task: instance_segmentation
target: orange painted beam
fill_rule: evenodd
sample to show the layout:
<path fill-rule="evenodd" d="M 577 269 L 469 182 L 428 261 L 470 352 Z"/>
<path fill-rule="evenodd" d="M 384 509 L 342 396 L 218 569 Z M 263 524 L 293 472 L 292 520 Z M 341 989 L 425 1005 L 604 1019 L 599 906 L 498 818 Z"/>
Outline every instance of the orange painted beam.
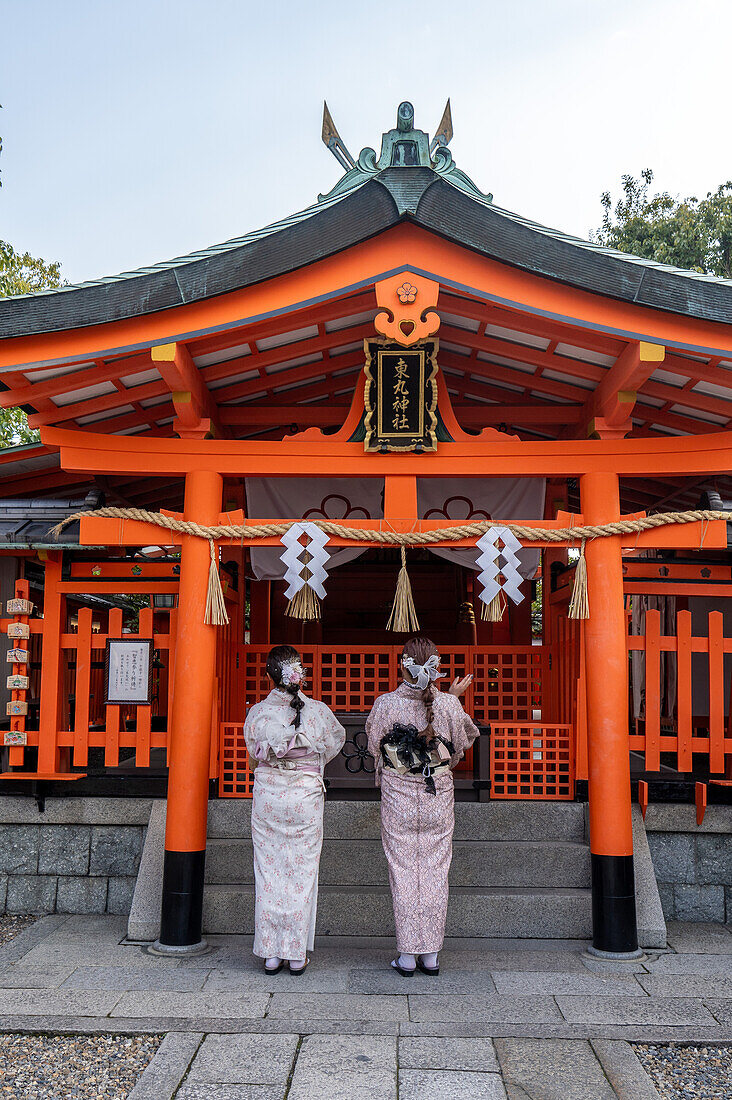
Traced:
<path fill-rule="evenodd" d="M 452 288 L 503 307 L 518 308 L 581 328 L 598 329 L 611 336 L 638 339 L 729 357 L 732 352 L 732 330 L 727 326 L 607 298 L 501 264 L 453 244 L 414 225 L 401 224 L 362 244 L 264 283 L 207 300 L 127 320 L 60 333 L 48 333 L 7 339 L 0 344 L 0 371 L 43 361 L 92 359 L 166 342 L 189 340 L 195 336 L 214 333 L 237 322 L 239 327 L 278 313 L 284 314 L 358 291 L 393 273 L 411 268 Z"/>
<path fill-rule="evenodd" d="M 284 441 L 262 442 L 239 440 L 177 440 L 152 437 L 123 437 L 98 435 L 48 427 L 42 431 L 43 444 L 61 448 L 61 465 L 65 470 L 107 474 L 123 473 L 168 476 L 198 469 L 214 471 L 226 476 L 331 476 L 384 477 L 387 473 L 422 476 L 490 477 L 495 476 L 573 476 L 610 469 L 621 475 L 643 477 L 649 473 L 691 476 L 698 473 L 732 474 L 732 432 L 711 433 L 701 436 L 600 441 L 582 440 L 527 442 L 492 432 L 486 440 L 477 435 L 468 442 L 439 444 L 436 454 L 366 454 L 359 443 L 329 442 L 328 437 L 312 435 L 316 428 Z"/>
<path fill-rule="evenodd" d="M 242 427 L 264 425 L 284 426 L 292 423 L 316 426 L 341 425 L 351 404 L 331 401 L 321 406 L 313 405 L 243 405 L 220 409 L 220 418 L 223 424 Z M 578 422 L 582 406 L 532 405 L 484 405 L 473 404 L 453 404 L 453 410 L 461 424 L 471 427 L 480 427 L 502 423 L 551 424 L 568 424 Z"/>
<path fill-rule="evenodd" d="M 632 340 L 625 348 L 614 364 L 606 373 L 595 390 L 586 400 L 585 407 L 587 424 L 585 434 L 592 434 L 595 419 L 600 418 L 613 428 L 625 424 L 630 431 L 630 420 L 638 392 L 665 357 L 665 346 Z"/>

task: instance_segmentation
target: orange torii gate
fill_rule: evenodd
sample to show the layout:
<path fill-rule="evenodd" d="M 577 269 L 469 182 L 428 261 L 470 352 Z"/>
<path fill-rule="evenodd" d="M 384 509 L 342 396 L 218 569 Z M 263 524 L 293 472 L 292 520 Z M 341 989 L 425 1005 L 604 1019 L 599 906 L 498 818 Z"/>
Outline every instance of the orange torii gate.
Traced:
<path fill-rule="evenodd" d="M 575 523 L 605 524 L 620 520 L 619 473 L 641 476 L 652 462 L 655 471 L 673 473 L 732 472 L 732 434 L 720 433 L 683 441 L 652 439 L 532 443 L 494 435 L 466 443 L 443 443 L 437 455 L 388 454 L 375 463 L 359 443 L 347 443 L 348 422 L 334 440 L 313 431 L 280 443 L 194 439 L 126 439 L 46 428 L 43 442 L 60 448 L 62 468 L 93 473 L 154 471 L 155 476 L 185 475 L 184 519 L 204 526 L 269 522 L 222 510 L 223 475 L 332 476 L 385 477 L 383 521 L 353 521 L 353 526 L 375 531 L 385 525 L 402 534 L 454 524 L 418 520 L 416 475 L 476 477 L 564 474 L 579 476 L 583 515 L 571 517 Z M 622 548 L 629 536 L 615 535 L 589 541 L 586 553 L 590 617 L 585 624 L 590 826 L 592 863 L 594 947 L 599 951 L 632 952 L 637 950 L 627 719 L 628 670 L 623 599 Z M 200 940 L 207 825 L 208 782 L 216 629 L 203 623 L 211 555 L 205 538 L 170 532 L 165 539 L 181 546 L 180 605 L 186 612 L 179 615 L 169 755 L 170 766 L 160 942 L 163 947 L 196 945 Z M 633 547 L 727 548 L 726 523 L 715 521 L 656 528 L 633 536 Z M 91 516 L 81 520 L 81 544 L 139 545 L 160 540 L 160 527 L 149 523 Z M 280 539 L 248 539 L 237 534 L 236 545 L 277 545 Z M 560 514 L 555 520 L 531 523 L 546 529 L 567 526 L 568 516 Z M 333 538 L 333 545 L 354 545 L 353 540 Z M 474 539 L 449 545 L 471 545 Z"/>

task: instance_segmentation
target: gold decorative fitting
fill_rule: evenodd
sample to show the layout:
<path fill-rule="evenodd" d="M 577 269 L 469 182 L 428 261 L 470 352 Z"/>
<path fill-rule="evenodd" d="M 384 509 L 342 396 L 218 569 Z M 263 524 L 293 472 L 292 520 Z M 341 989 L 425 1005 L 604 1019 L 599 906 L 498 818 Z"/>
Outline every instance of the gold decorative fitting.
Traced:
<path fill-rule="evenodd" d="M 404 284 L 397 289 L 397 294 L 401 303 L 411 303 L 415 301 L 419 289 L 406 281 Z"/>

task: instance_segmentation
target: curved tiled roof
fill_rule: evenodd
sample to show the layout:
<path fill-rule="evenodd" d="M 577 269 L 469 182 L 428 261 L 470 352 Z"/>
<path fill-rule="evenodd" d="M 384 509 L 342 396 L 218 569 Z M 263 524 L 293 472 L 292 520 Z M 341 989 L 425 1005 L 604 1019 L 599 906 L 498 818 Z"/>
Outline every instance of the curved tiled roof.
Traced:
<path fill-rule="evenodd" d="M 64 330 L 134 317 L 184 305 L 248 286 L 303 267 L 374 236 L 404 220 L 497 261 L 595 293 L 653 308 L 711 321 L 732 323 L 732 282 L 635 257 L 547 228 L 494 205 L 489 199 L 428 167 L 389 167 L 366 175 L 357 172 L 352 186 L 344 188 L 345 180 L 325 199 L 281 221 L 215 246 L 135 271 L 54 290 L 0 300 L 0 338 Z"/>

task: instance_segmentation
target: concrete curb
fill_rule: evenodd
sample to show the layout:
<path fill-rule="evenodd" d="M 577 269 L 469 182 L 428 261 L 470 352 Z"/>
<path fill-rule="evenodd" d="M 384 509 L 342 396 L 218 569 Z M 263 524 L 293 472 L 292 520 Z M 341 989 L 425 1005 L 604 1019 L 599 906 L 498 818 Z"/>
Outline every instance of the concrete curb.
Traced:
<path fill-rule="evenodd" d="M 203 1039 L 203 1033 L 199 1032 L 188 1033 L 176 1032 L 169 1032 L 165 1038 L 129 1095 L 128 1100 L 170 1100 L 173 1096 L 187 1071 Z"/>
<path fill-rule="evenodd" d="M 664 949 L 667 944 L 667 930 L 643 818 L 639 806 L 632 804 L 632 817 L 638 933 L 639 944 L 643 949 Z"/>
<path fill-rule="evenodd" d="M 660 1100 L 660 1096 L 632 1048 L 627 1042 L 597 1039 L 592 1039 L 591 1045 L 610 1083 L 620 1100 Z"/>
<path fill-rule="evenodd" d="M 166 814 L 167 804 L 165 800 L 155 800 L 151 807 L 147 830 L 128 921 L 128 940 L 152 942 L 156 940 L 160 932 L 160 917 L 162 898 L 162 877 Z"/>

